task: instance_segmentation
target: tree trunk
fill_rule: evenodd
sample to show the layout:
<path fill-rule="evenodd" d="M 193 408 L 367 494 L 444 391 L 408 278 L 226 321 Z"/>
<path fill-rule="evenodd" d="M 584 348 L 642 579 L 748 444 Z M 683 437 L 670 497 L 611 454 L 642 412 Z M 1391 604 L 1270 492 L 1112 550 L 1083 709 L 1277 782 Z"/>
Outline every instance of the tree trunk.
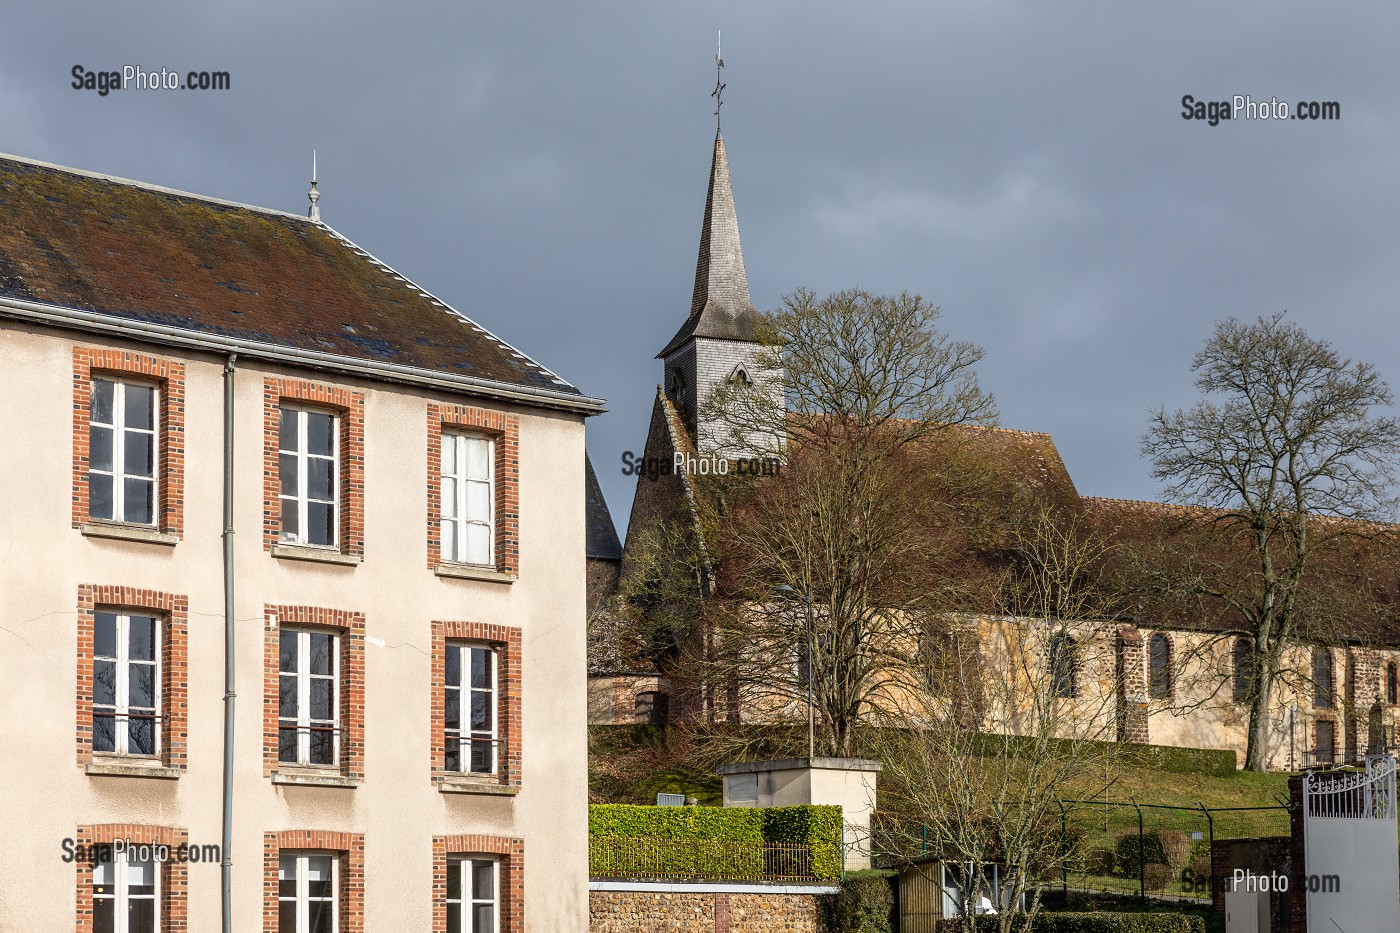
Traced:
<path fill-rule="evenodd" d="M 1250 706 L 1248 740 L 1245 765 L 1246 770 L 1261 772 L 1267 771 L 1269 736 L 1269 711 L 1273 679 L 1273 665 L 1265 654 L 1259 658 L 1254 675 L 1255 680 Z"/>

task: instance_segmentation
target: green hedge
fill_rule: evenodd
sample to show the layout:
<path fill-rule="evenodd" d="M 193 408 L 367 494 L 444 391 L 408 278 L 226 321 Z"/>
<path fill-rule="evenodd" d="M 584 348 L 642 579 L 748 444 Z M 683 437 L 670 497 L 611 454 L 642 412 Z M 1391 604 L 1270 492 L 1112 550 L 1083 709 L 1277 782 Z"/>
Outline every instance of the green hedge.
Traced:
<path fill-rule="evenodd" d="M 895 905 L 894 886 L 897 873 L 889 870 L 866 870 L 848 873 L 842 880 L 839 893 L 826 900 L 824 907 L 826 915 L 826 929 L 838 933 L 891 933 L 895 926 L 894 911 Z"/>
<path fill-rule="evenodd" d="M 1205 933 L 1204 920 L 1199 916 L 1167 912 L 1141 913 L 1106 913 L 1042 912 L 1036 915 L 1033 925 L 1034 933 Z M 980 933 L 994 933 L 998 928 L 995 916 L 979 916 L 976 920 L 976 930 Z M 960 928 L 958 919 L 939 920 L 939 933 L 959 933 Z"/>
<path fill-rule="evenodd" d="M 795 806 L 766 808 L 760 811 L 763 815 L 763 838 L 769 842 L 805 844 L 809 846 L 811 855 L 811 873 L 818 878 L 840 878 L 842 866 L 841 847 L 843 824 L 841 807 L 832 805 L 800 805 Z"/>
<path fill-rule="evenodd" d="M 672 807 L 602 804 L 589 806 L 590 862 L 594 874 L 613 876 L 704 878 L 761 877 L 766 873 L 810 874 L 818 878 L 833 879 L 841 877 L 841 808 L 837 806 L 799 806 L 770 808 Z M 800 856 L 765 852 L 764 843 L 806 844 L 808 853 Z M 635 838 L 635 845 L 621 842 Z"/>
<path fill-rule="evenodd" d="M 695 807 L 663 807 L 617 804 L 597 804 L 589 806 L 589 836 L 619 836 L 701 840 L 723 840 L 760 843 L 764 841 L 764 819 L 762 810 L 750 808 Z"/>

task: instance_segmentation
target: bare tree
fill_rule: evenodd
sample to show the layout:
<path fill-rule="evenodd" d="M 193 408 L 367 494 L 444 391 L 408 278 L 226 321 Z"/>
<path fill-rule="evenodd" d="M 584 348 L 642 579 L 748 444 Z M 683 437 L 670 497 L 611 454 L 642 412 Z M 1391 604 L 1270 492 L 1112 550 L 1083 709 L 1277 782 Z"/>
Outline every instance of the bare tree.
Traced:
<path fill-rule="evenodd" d="M 909 693 L 901 713 L 869 740 L 885 765 L 883 795 L 894 802 L 888 831 L 877 840 L 882 854 L 903 860 L 925 853 L 961 868 L 960 902 L 961 929 L 972 933 L 976 906 L 985 898 L 996 906 L 1000 931 L 1028 930 L 1039 907 L 1041 875 L 1065 855 L 1057 798 L 1071 792 L 1095 796 L 1111 782 L 1123 745 L 1113 742 L 1115 686 L 1113 602 L 1097 579 L 1107 546 L 1076 521 L 1043 511 L 1016 531 L 1011 546 L 1015 560 L 1005 576 L 1000 613 L 989 618 L 964 615 L 951 623 L 944 664 L 935 665 L 923 689 Z M 994 893 L 980 866 L 997 864 L 1003 889 Z"/>
<path fill-rule="evenodd" d="M 700 500 L 721 598 L 706 602 L 704 651 L 694 654 L 691 673 L 752 718 L 804 715 L 810 673 L 820 753 L 851 754 L 853 728 L 863 715 L 888 708 L 916 658 L 919 635 L 932 610 L 950 606 L 946 526 L 952 486 L 978 474 L 974 456 L 960 454 L 948 428 L 994 418 L 994 402 L 978 387 L 972 368 L 981 357 L 980 348 L 950 339 L 936 328 L 939 310 L 918 296 L 883 297 L 852 290 L 822 298 L 800 290 L 763 321 L 773 350 L 752 380 L 724 383 L 701 407 L 703 421 L 728 426 L 728 446 L 741 450 L 759 437 L 780 437 L 785 460 L 781 474 L 746 486 L 714 478 Z M 808 603 L 815 631 L 810 659 L 805 648 Z M 785 602 L 775 594 L 781 585 L 803 597 Z"/>
<path fill-rule="evenodd" d="M 1221 323 L 1191 364 L 1202 399 L 1186 410 L 1154 412 L 1141 446 L 1171 500 L 1204 508 L 1182 514 L 1179 524 L 1190 542 L 1158 578 L 1165 586 L 1199 598 L 1226 620 L 1226 633 L 1246 638 L 1251 652 L 1246 691 L 1249 716 L 1246 768 L 1259 771 L 1267 769 L 1270 703 L 1276 685 L 1285 675 L 1284 650 L 1299 639 L 1324 640 L 1335 603 L 1327 598 L 1322 566 L 1356 550 L 1358 537 L 1387 537 L 1366 522 L 1388 518 L 1396 505 L 1391 492 L 1395 459 L 1400 452 L 1400 422 L 1375 412 L 1393 401 L 1387 385 L 1370 365 L 1343 359 L 1331 346 L 1277 315 L 1246 323 L 1233 319 Z"/>

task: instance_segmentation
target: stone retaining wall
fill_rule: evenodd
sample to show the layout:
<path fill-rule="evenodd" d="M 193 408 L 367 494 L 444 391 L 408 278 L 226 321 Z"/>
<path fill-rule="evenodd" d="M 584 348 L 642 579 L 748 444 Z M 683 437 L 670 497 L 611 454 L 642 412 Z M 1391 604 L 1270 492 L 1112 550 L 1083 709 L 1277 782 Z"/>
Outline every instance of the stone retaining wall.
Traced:
<path fill-rule="evenodd" d="M 591 891 L 590 896 L 590 933 L 732 933 L 819 933 L 818 895 L 804 894 L 675 893 L 619 891 Z"/>

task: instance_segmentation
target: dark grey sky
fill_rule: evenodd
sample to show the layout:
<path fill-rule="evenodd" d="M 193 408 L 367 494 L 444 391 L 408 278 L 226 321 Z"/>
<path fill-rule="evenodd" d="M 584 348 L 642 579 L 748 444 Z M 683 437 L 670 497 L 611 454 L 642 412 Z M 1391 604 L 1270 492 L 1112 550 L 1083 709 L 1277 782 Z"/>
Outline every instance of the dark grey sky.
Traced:
<path fill-rule="evenodd" d="M 1395 53 L 1400 7 L 1367 1 L 1328 11 L 1304 2 L 1130 5 L 1101 2 L 715 2 L 477 3 L 249 2 L 212 4 L 103 0 L 11 6 L 0 29 L 0 150 L 265 206 L 304 212 L 311 147 L 319 148 L 323 217 L 329 224 L 611 407 L 589 423 L 589 447 L 621 530 L 631 501 L 619 454 L 641 448 L 660 364 L 652 359 L 688 312 L 711 143 L 714 30 L 723 29 L 727 85 L 724 125 L 753 300 L 768 309 L 794 288 L 919 292 L 944 308 L 946 329 L 987 349 L 980 373 L 1010 427 L 1052 433 L 1083 494 L 1154 499 L 1159 490 L 1136 451 L 1148 407 L 1191 399 L 1189 360 L 1217 319 L 1287 310 L 1301 325 L 1400 382 L 1400 58 Z M 229 70 L 231 91 L 82 93 L 69 87 L 74 67 Z M 1181 119 L 1180 98 L 1339 100 L 1340 122 L 1195 123 Z"/>

